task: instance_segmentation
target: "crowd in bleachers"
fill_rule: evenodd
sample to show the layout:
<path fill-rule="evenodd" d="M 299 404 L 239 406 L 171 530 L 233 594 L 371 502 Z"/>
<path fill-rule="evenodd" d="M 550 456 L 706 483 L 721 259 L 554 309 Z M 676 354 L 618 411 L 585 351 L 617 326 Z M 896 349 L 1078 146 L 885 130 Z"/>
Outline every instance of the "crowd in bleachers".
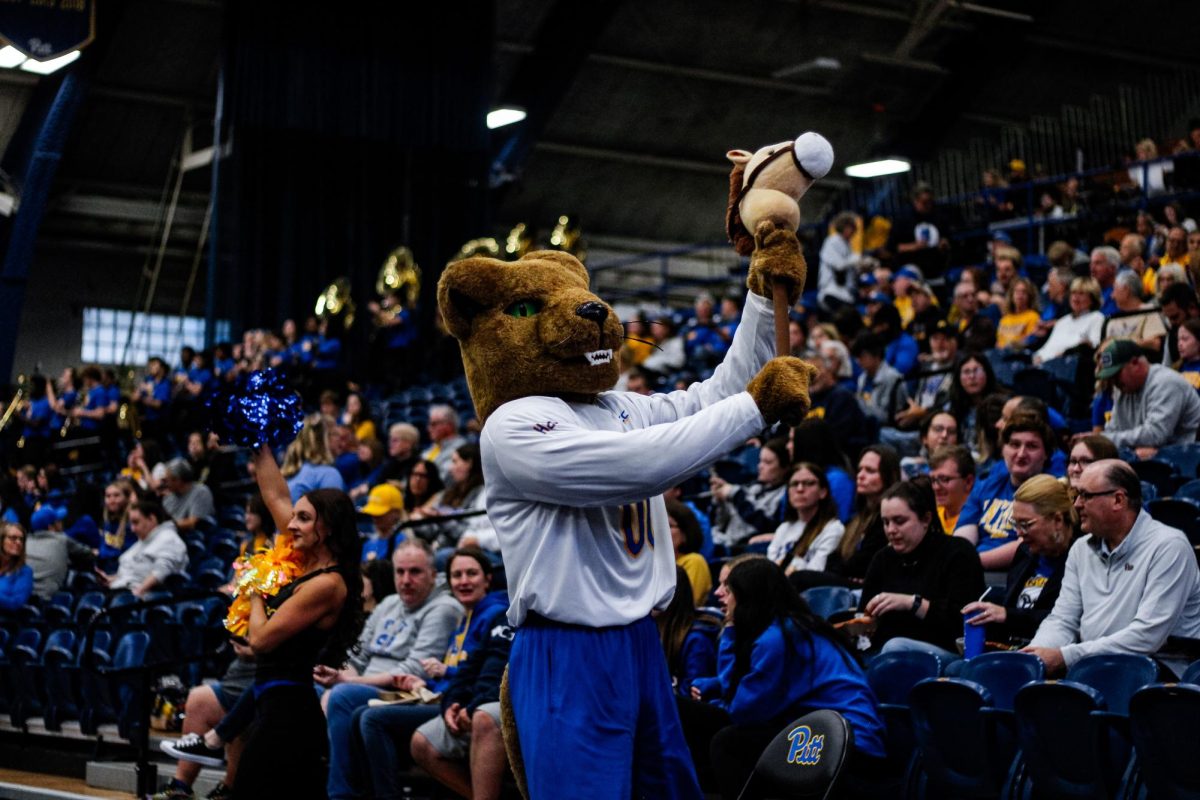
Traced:
<path fill-rule="evenodd" d="M 1137 208 L 1098 238 L 1055 241 L 1041 253 L 1022 253 L 1001 233 L 977 263 L 947 263 L 949 228 L 926 187 L 918 186 L 911 219 L 897 220 L 886 246 L 863 253 L 855 214 L 835 216 L 790 325 L 791 351 L 817 366 L 808 419 L 752 441 L 667 494 L 681 591 L 657 620 L 693 758 L 708 787 L 734 797 L 766 743 L 802 711 L 828 706 L 846 715 L 858 743 L 849 770 L 861 794 L 897 785 L 912 753 L 924 753 L 922 780 L 943 783 L 939 703 L 990 710 L 998 743 L 977 756 L 980 787 L 1017 761 L 1025 781 L 1065 780 L 1034 746 L 1046 746 L 1040 683 L 1017 692 L 1011 681 L 1067 676 L 1078 701 L 1126 718 L 1157 697 L 1095 677 L 1097 659 L 1120 656 L 1151 668 L 1143 683 L 1181 674 L 1200 652 L 1200 488 L 1200 301 L 1200 236 L 1186 203 Z M 199 762 L 227 769 L 219 798 L 236 777 L 253 654 L 240 645 L 218 647 L 234 559 L 270 544 L 276 526 L 254 489 L 248 454 L 202 432 L 204 393 L 255 368 L 288 365 L 312 410 L 295 441 L 278 454 L 293 502 L 312 489 L 347 491 L 360 511 L 365 601 L 372 607 L 355 654 L 341 669 L 317 667 L 330 738 L 331 797 L 398 796 L 397 777 L 415 764 L 461 795 L 493 798 L 505 789 L 496 700 L 513 631 L 505 625 L 504 556 L 484 510 L 486 495 L 473 408 L 462 378 L 401 389 L 348 382 L 335 333 L 313 321 L 198 354 L 186 347 L 175 369 L 153 357 L 141 381 L 123 393 L 112 370 L 68 370 L 55 382 L 33 375 L 0 497 L 1 701 L 18 727 L 39 716 L 49 731 L 75 721 L 88 734 L 111 722 L 129 739 L 149 712 L 132 679 L 88 668 L 152 663 L 189 685 L 181 740 L 169 749 L 182 759 L 162 798 L 191 798 Z M 691 309 L 640 315 L 629 326 L 620 388 L 641 393 L 675 390 L 712 373 L 739 325 L 740 297 L 700 294 Z M 1117 769 L 1092 776 L 1111 790 L 1134 749 L 1154 731 L 1124 722 Z M 995 221 L 1018 213 L 994 177 L 984 202 Z M 944 691 L 917 682 L 945 672 L 960 679 Z M 979 637 L 998 654 L 958 660 Z"/>

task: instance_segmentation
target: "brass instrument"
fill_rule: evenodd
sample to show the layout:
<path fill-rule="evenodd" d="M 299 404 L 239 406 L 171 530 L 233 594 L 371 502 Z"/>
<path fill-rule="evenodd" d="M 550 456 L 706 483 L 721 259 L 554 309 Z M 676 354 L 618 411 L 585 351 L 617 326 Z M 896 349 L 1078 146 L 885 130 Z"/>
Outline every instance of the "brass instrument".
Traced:
<path fill-rule="evenodd" d="M 338 277 L 318 296 L 315 306 L 315 314 L 318 319 L 335 318 L 340 317 L 344 326 L 347 331 L 353 325 L 356 306 L 351 297 L 349 280 L 344 277 Z"/>
<path fill-rule="evenodd" d="M 400 296 L 405 307 L 414 308 L 419 300 L 421 287 L 421 269 L 415 262 L 412 252 L 406 246 L 399 246 L 389 253 L 378 274 L 375 286 L 376 293 L 381 296 L 394 292 Z"/>
<path fill-rule="evenodd" d="M 518 223 L 509 233 L 506 238 L 504 248 L 506 260 L 518 260 L 530 251 L 534 243 L 532 232 L 525 223 Z"/>
<path fill-rule="evenodd" d="M 551 233 L 549 245 L 550 249 L 559 250 L 566 252 L 574 256 L 582 263 L 586 263 L 587 252 L 585 243 L 582 238 L 582 229 L 575 219 L 565 214 L 559 217 L 555 226 Z"/>
<path fill-rule="evenodd" d="M 132 401 L 122 401 L 118 407 L 117 418 L 117 424 L 119 429 L 128 431 L 135 440 L 140 440 L 142 436 L 142 432 L 140 422 L 140 415 L 136 403 Z"/>
<path fill-rule="evenodd" d="M 500 258 L 501 248 L 494 236 L 469 240 L 460 249 L 449 261 L 453 262 L 476 256 L 484 256 L 494 258 Z"/>
<path fill-rule="evenodd" d="M 78 420 L 69 412 L 75 408 L 85 408 L 89 400 L 90 390 L 83 390 L 77 393 L 76 402 L 70 409 L 66 409 L 65 418 L 64 422 L 60 430 L 60 437 L 65 439 L 72 428 L 77 424 Z"/>
<path fill-rule="evenodd" d="M 4 431 L 18 415 L 18 413 L 25 401 L 25 396 L 28 391 L 28 381 L 25 375 L 18 375 L 17 388 L 11 400 L 0 419 L 0 432 Z"/>

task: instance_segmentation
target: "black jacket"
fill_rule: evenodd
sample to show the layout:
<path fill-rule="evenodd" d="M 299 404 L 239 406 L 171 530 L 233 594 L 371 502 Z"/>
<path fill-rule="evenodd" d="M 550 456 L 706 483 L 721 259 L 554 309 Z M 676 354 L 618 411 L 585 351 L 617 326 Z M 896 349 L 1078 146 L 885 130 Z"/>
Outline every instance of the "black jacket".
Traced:
<path fill-rule="evenodd" d="M 866 576 L 860 609 L 865 609 L 869 600 L 877 594 L 887 592 L 919 594 L 931 604 L 924 620 L 906 610 L 890 612 L 879 617 L 877 633 L 871 638 L 873 646 L 878 647 L 893 638 L 904 637 L 930 643 L 953 652 L 956 648 L 955 640 L 963 634 L 962 608 L 969 603 L 978 600 L 984 588 L 983 570 L 975 548 L 965 539 L 942 535 L 928 534 L 911 553 L 899 555 L 889 546 L 879 551 L 872 561 Z"/>
<path fill-rule="evenodd" d="M 1039 556 L 1032 554 L 1023 542 L 1018 549 L 1008 572 L 1003 604 L 1006 608 L 1006 623 L 995 626 L 999 634 L 1026 640 L 1032 639 L 1042 621 L 1052 610 L 1060 591 L 1066 563 L 1066 554 L 1051 560 L 1054 569 L 1032 607 L 1020 608 L 1018 602 L 1026 581 L 1035 574 L 1039 561 Z"/>

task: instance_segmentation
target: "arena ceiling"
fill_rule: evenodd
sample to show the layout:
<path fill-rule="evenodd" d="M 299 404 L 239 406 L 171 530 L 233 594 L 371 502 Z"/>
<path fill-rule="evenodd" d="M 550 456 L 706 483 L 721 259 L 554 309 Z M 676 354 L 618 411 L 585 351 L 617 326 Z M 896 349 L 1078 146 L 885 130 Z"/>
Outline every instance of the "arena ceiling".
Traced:
<path fill-rule="evenodd" d="M 722 239 L 729 148 L 753 148 L 811 129 L 824 133 L 836 147 L 838 166 L 806 199 L 806 215 L 815 216 L 846 183 L 840 167 L 885 152 L 920 158 L 976 137 L 995 137 L 999 129 L 1153 76 L 1200 69 L 1196 4 L 1010 0 L 667 0 L 582 4 L 561 0 L 496 0 L 493 97 L 527 106 L 532 124 L 493 132 L 496 149 L 509 145 L 495 170 L 494 232 L 521 220 L 546 229 L 560 213 L 576 214 L 588 236 L 611 246 L 642 247 Z M 150 249 L 169 170 L 191 130 L 191 150 L 210 145 L 221 23 L 220 0 L 129 0 L 115 19 L 96 79 L 74 124 L 39 243 L 71 253 Z M 169 256 L 191 260 L 207 204 L 208 170 L 200 167 L 185 179 Z M 0 152 L 6 147 L 40 78 L 0 69 Z"/>

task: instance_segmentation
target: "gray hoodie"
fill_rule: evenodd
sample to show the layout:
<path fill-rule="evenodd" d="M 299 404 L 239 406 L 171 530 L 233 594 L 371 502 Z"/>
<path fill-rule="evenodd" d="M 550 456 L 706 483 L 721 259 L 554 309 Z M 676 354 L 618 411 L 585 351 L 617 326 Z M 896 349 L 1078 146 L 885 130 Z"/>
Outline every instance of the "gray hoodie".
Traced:
<path fill-rule="evenodd" d="M 443 587 L 437 587 L 423 604 L 412 609 L 406 608 L 397 593 L 382 600 L 367 620 L 359 639 L 359 651 L 352 656 L 350 663 L 362 676 L 380 673 L 409 674 L 424 678 L 429 677 L 419 663 L 426 658 L 440 659 L 446 651 L 450 637 L 464 612 L 462 606 Z"/>
<path fill-rule="evenodd" d="M 1161 447 L 1194 442 L 1200 425 L 1200 396 L 1187 380 L 1170 368 L 1155 364 L 1150 366 L 1146 381 L 1140 391 L 1126 394 L 1116 389 L 1113 413 L 1104 433 L 1116 446 L 1132 449 L 1139 447 Z"/>

